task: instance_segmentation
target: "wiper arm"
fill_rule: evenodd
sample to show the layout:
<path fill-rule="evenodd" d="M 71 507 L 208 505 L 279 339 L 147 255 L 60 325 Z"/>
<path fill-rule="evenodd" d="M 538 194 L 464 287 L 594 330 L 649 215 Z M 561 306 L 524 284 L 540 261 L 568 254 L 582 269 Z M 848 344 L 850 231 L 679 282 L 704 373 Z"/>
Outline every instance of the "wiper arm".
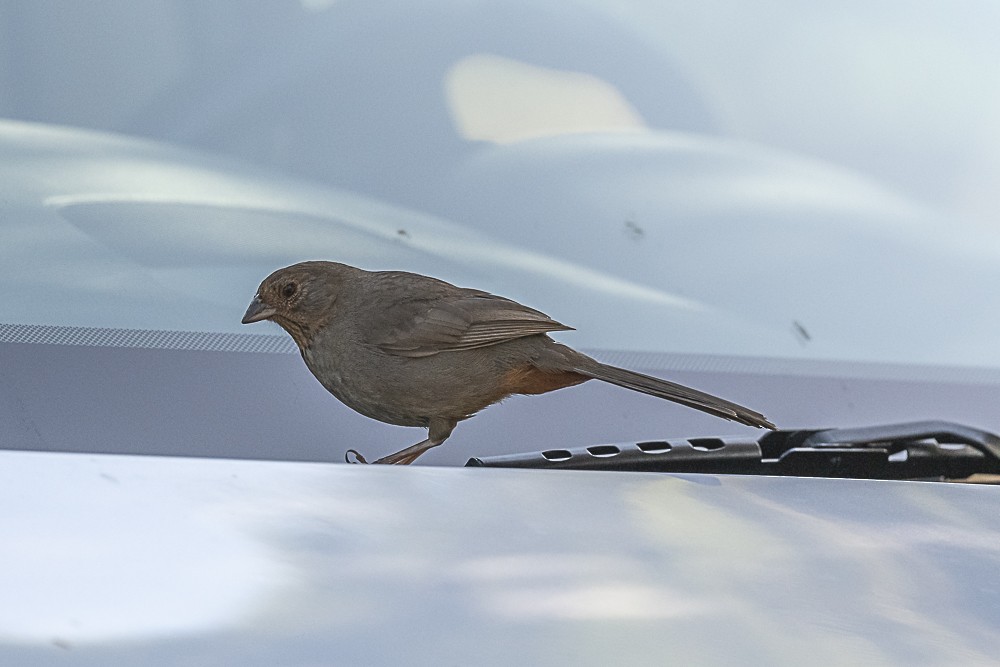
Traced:
<path fill-rule="evenodd" d="M 875 479 L 962 479 L 977 473 L 1000 473 L 1000 436 L 964 425 L 942 421 L 924 421 L 871 427 L 806 430 L 779 430 L 766 433 L 758 439 L 743 437 L 696 438 L 609 444 L 573 449 L 559 449 L 523 454 L 471 458 L 466 466 L 556 469 L 748 474 Z"/>

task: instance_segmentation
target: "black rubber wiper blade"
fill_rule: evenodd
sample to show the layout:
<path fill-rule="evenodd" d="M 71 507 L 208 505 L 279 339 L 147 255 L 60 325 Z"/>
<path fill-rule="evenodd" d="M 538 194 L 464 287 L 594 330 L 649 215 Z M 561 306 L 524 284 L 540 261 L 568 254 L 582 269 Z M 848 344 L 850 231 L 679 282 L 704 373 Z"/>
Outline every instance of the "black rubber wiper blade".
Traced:
<path fill-rule="evenodd" d="M 961 424 L 941 421 L 924 421 L 856 428 L 779 430 L 767 433 L 756 439 L 744 437 L 694 438 L 607 444 L 571 449 L 556 449 L 522 454 L 471 458 L 466 466 L 554 469 L 754 474 L 873 479 L 963 479 L 977 473 L 1000 474 L 1000 436 Z"/>

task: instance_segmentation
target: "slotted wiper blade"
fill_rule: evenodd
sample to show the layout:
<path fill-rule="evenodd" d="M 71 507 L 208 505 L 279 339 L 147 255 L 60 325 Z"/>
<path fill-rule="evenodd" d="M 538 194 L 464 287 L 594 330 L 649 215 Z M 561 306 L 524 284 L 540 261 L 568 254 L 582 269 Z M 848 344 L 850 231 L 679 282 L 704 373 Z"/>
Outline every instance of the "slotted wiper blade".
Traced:
<path fill-rule="evenodd" d="M 523 454 L 471 458 L 466 466 L 554 469 L 750 474 L 875 479 L 963 479 L 978 473 L 1000 474 L 1000 436 L 964 425 L 941 421 L 924 421 L 870 427 L 772 431 L 758 438 L 736 437 L 693 438 L 607 444 L 572 449 L 555 449 Z"/>

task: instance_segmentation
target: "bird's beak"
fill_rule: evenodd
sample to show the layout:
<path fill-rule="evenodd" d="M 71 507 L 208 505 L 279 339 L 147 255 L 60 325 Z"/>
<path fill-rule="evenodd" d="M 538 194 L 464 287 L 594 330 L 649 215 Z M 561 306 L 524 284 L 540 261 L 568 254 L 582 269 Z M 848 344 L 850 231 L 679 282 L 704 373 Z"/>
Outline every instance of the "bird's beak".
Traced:
<path fill-rule="evenodd" d="M 248 324 L 268 319 L 276 314 L 276 310 L 260 300 L 259 296 L 255 296 L 245 313 L 242 319 L 242 324 Z"/>

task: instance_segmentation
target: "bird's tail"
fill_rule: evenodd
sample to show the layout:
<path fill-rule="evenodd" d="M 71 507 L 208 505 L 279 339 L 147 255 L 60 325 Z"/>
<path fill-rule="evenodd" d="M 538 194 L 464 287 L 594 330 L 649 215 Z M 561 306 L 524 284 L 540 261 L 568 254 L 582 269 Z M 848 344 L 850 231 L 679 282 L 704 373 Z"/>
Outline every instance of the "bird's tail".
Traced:
<path fill-rule="evenodd" d="M 613 384 L 625 388 L 679 403 L 725 419 L 760 428 L 775 429 L 774 425 L 761 414 L 748 408 L 682 385 L 632 371 L 612 366 L 587 358 L 588 363 L 583 363 L 572 370 L 582 375 Z"/>

